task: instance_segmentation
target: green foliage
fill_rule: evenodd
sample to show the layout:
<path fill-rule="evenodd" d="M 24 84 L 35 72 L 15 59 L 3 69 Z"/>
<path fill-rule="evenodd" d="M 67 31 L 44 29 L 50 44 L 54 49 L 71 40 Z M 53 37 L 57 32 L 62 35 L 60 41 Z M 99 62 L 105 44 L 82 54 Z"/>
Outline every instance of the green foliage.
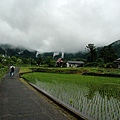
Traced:
<path fill-rule="evenodd" d="M 120 40 L 118 40 L 116 41 L 111 44 L 110 44 L 115 51 L 115 52 L 119 58 L 120 56 Z"/>
<path fill-rule="evenodd" d="M 97 67 L 98 65 L 98 63 L 96 62 L 91 62 L 84 65 L 86 67 Z"/>
<path fill-rule="evenodd" d="M 6 72 L 7 72 L 8 68 L 7 67 L 2 65 L 1 63 L 0 66 L 0 81 L 1 79 Z"/>
<path fill-rule="evenodd" d="M 4 65 L 2 64 L 0 64 L 0 68 L 4 68 Z"/>
<path fill-rule="evenodd" d="M 117 55 L 115 51 L 112 47 L 111 45 L 107 46 L 104 46 L 100 51 L 100 56 L 104 61 L 106 63 L 113 62 L 117 57 Z"/>
<path fill-rule="evenodd" d="M 24 58 L 22 58 L 22 63 L 25 64 L 30 64 L 31 63 L 30 59 Z"/>
<path fill-rule="evenodd" d="M 11 59 L 13 62 L 17 62 L 17 58 L 14 56 L 12 56 Z"/>
<path fill-rule="evenodd" d="M 97 57 L 96 48 L 94 45 L 95 44 L 88 44 L 88 46 L 85 46 L 88 48 L 89 52 L 88 60 L 86 61 L 91 62 L 95 62 Z"/>
<path fill-rule="evenodd" d="M 43 61 L 42 56 L 40 55 L 38 55 L 38 58 L 36 60 L 37 65 L 41 65 Z"/>
<path fill-rule="evenodd" d="M 67 74 L 80 74 L 93 73 L 93 75 L 100 74 L 102 74 L 104 77 L 104 74 L 109 74 L 106 76 L 116 76 L 120 74 L 120 69 L 109 68 L 97 67 L 87 67 L 73 68 L 61 68 L 51 67 L 53 68 L 47 67 L 32 67 L 32 69 L 31 67 L 32 71 L 37 72 L 41 72 L 52 73 Z"/>
<path fill-rule="evenodd" d="M 13 46 L 7 45 L 3 45 L 1 49 L 0 62 L 4 65 L 16 64 L 17 65 L 41 65 L 45 66 L 54 67 L 55 65 L 56 60 L 60 57 L 62 53 L 61 53 L 53 59 L 52 56 L 53 56 L 53 52 L 49 52 L 41 54 L 38 55 L 38 58 L 35 58 L 36 51 L 31 52 L 25 49 L 14 48 Z M 69 60 L 82 60 L 86 62 L 87 60 L 88 64 L 87 62 L 86 66 L 96 67 L 94 66 L 103 67 L 105 66 L 110 67 L 110 66 L 105 64 L 108 63 L 106 64 L 113 62 L 117 57 L 118 52 L 116 52 L 119 48 L 119 41 L 116 43 L 112 44 L 108 46 L 103 46 L 105 47 L 96 50 L 96 46 L 93 44 L 89 44 L 86 46 L 89 52 L 88 53 L 84 52 L 70 53 L 65 53 L 64 56 L 64 61 L 67 62 Z M 8 56 L 3 57 L 2 53 L 3 54 L 5 54 L 6 51 L 7 55 Z M 5 48 L 5 50 L 2 50 L 2 48 Z M 99 59 L 102 59 L 102 61 L 99 61 Z M 115 46 L 117 46 L 117 50 L 116 48 Z M 63 65 L 66 66 L 66 64 Z M 97 58 L 98 56 L 98 60 Z M 12 49 L 13 48 L 15 49 Z"/>
<path fill-rule="evenodd" d="M 0 56 L 0 62 L 4 61 L 3 60 L 3 56 L 1 54 Z"/>
<path fill-rule="evenodd" d="M 79 74 L 77 73 L 81 74 L 87 71 L 89 71 L 88 68 L 83 67 L 85 68 L 60 68 L 52 67 L 54 68 L 46 67 L 41 67 L 39 68 L 32 68 L 33 71 L 38 72 L 42 72 L 53 73 L 57 73 L 62 74 L 60 73 L 67 74 Z"/>
<path fill-rule="evenodd" d="M 46 62 L 45 63 L 50 67 L 54 67 L 55 65 L 55 59 L 54 61 L 52 57 L 47 57 Z"/>
<path fill-rule="evenodd" d="M 105 67 L 108 68 L 117 68 L 116 64 L 114 63 L 106 63 Z"/>
<path fill-rule="evenodd" d="M 28 67 L 21 67 L 20 70 L 19 74 L 20 73 L 24 73 L 33 72 L 31 71 L 33 70 Z"/>

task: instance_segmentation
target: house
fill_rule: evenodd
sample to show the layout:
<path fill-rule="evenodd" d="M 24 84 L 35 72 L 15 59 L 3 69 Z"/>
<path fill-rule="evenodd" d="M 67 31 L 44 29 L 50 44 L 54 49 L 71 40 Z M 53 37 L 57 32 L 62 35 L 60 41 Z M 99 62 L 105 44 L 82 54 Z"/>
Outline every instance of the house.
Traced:
<path fill-rule="evenodd" d="M 59 67 L 63 67 L 64 62 L 63 59 L 64 58 L 59 58 L 56 62 L 57 66 Z"/>
<path fill-rule="evenodd" d="M 84 63 L 83 61 L 69 61 L 65 64 L 67 64 L 67 67 L 81 67 L 85 64 Z"/>
<path fill-rule="evenodd" d="M 119 69 L 120 67 L 120 58 L 116 59 L 114 62 L 115 64 L 116 62 Z"/>

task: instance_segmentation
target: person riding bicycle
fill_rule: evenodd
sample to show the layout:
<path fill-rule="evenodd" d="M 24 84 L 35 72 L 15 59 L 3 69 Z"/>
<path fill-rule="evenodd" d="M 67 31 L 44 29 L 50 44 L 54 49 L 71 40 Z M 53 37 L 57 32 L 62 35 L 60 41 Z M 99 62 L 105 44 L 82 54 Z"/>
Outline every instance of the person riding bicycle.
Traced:
<path fill-rule="evenodd" d="M 15 66 L 11 65 L 13 66 L 10 66 L 10 76 L 14 76 L 14 74 Z"/>

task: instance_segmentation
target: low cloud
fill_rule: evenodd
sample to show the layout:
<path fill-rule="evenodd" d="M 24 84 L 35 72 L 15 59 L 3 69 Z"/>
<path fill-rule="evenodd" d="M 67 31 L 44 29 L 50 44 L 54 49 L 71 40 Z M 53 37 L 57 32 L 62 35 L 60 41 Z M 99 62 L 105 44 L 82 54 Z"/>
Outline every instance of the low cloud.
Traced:
<path fill-rule="evenodd" d="M 74 52 L 85 50 L 86 44 L 92 43 L 98 46 L 107 45 L 119 39 L 120 39 L 120 33 L 119 35 L 120 29 L 120 13 L 119 15 L 120 7 L 120 0 L 105 0 L 107 1 L 101 0 L 1 0 L 0 8 L 0 43 L 9 43 L 15 45 L 20 45 L 43 52 L 47 51 Z"/>

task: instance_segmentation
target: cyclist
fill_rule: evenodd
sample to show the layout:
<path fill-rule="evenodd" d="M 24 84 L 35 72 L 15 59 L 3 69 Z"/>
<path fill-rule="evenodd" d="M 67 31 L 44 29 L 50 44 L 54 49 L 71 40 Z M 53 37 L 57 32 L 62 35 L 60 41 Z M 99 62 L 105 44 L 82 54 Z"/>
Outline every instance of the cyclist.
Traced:
<path fill-rule="evenodd" d="M 11 65 L 13 66 L 10 66 L 10 77 L 13 76 L 14 76 L 14 74 L 15 66 Z"/>

